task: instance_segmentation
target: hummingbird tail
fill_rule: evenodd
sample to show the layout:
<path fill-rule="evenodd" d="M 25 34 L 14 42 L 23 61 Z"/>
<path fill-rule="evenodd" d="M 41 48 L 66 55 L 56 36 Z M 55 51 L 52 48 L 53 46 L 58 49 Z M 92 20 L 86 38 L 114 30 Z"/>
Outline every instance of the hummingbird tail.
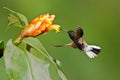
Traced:
<path fill-rule="evenodd" d="M 88 56 L 89 58 L 93 58 L 99 54 L 101 50 L 101 48 L 99 46 L 89 45 L 88 46 L 84 48 L 84 50 Z"/>

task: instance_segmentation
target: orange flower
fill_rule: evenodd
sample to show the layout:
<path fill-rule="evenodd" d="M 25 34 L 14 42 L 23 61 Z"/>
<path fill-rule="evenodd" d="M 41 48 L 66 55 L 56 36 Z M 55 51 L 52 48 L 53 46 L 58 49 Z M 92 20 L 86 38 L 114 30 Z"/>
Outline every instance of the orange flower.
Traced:
<path fill-rule="evenodd" d="M 55 16 L 56 15 L 43 14 L 45 15 L 41 15 L 33 20 L 26 26 L 25 27 L 21 32 L 19 36 L 15 41 L 15 43 L 19 43 L 24 37 L 34 37 L 43 33 L 45 33 L 51 30 L 56 30 L 56 32 L 59 32 L 59 27 L 61 26 L 52 24 L 54 20 Z"/>

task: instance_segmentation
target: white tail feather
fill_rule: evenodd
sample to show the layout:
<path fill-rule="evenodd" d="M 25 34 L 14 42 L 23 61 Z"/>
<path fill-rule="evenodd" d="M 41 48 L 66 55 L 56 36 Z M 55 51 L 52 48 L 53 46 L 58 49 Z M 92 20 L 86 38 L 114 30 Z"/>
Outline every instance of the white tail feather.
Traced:
<path fill-rule="evenodd" d="M 97 55 L 101 50 L 102 49 L 98 46 L 90 45 L 88 45 L 83 49 L 88 56 L 90 58 L 94 58 L 96 55 L 97 57 Z"/>

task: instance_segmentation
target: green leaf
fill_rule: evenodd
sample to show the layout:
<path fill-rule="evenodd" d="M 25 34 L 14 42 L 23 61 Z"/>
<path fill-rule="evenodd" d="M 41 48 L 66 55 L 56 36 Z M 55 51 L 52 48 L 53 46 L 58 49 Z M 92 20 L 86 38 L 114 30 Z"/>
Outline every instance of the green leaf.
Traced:
<path fill-rule="evenodd" d="M 44 61 L 48 60 L 50 64 L 51 62 L 52 66 L 53 64 L 55 69 L 56 66 L 57 73 L 61 78 L 63 80 L 67 80 L 67 79 L 64 74 L 61 70 L 60 67 L 61 69 L 62 63 L 61 65 L 60 61 L 57 60 L 56 64 L 54 61 L 54 60 L 48 53 L 41 43 L 37 38 L 30 37 L 28 38 L 24 38 L 23 42 L 27 43 L 28 44 L 36 50 L 38 51 L 38 54 L 34 54 L 36 53 L 32 54 L 37 56 L 35 57 L 42 58 L 44 59 Z M 44 57 L 41 57 L 42 54 Z M 55 75 L 56 74 L 52 75 L 55 76 Z M 51 72 L 53 71 L 52 69 Z M 57 80 L 59 79 L 54 79 Z M 38 57 L 38 56 L 39 56 L 40 57 Z"/>
<path fill-rule="evenodd" d="M 12 42 L 12 40 L 9 40 L 7 44 L 4 52 L 4 56 L 6 68 L 7 73 L 10 80 L 32 80 L 32 79 L 29 66 L 28 67 L 28 63 L 26 59 L 24 51 L 23 51 L 19 48 L 15 46 Z"/>
<path fill-rule="evenodd" d="M 0 76 L 0 80 L 9 80 L 7 74 L 6 73 L 5 66 L 4 59 L 3 56 L 0 60 L 0 74 L 1 72 Z"/>
<path fill-rule="evenodd" d="M 23 28 L 23 26 L 20 22 L 18 18 L 14 15 L 13 14 L 9 14 L 8 17 L 8 22 L 7 31 L 10 27 L 14 26 L 18 27 Z"/>
<path fill-rule="evenodd" d="M 59 60 L 55 60 L 54 58 L 54 62 L 56 63 L 57 67 L 60 67 L 58 68 L 62 70 L 62 65 L 60 61 Z"/>
<path fill-rule="evenodd" d="M 45 56 L 51 58 L 49 59 L 53 59 L 51 57 L 46 50 L 41 43 L 37 38 L 29 37 L 28 38 L 24 38 L 23 42 L 24 42 L 31 46 L 37 50 Z"/>
<path fill-rule="evenodd" d="M 28 45 L 32 45 L 29 51 L 28 51 L 24 48 L 21 47 L 22 45 L 18 47 L 13 44 L 12 40 L 9 40 L 6 46 L 6 48 L 4 52 L 4 57 L 6 66 L 6 70 L 8 74 L 10 80 L 67 80 L 63 73 L 62 73 L 57 66 L 45 52 L 46 52 L 44 48 L 41 48 L 41 45 L 36 43 L 40 43 L 41 42 L 37 42 L 37 39 L 32 38 L 28 38 L 27 40 L 31 40 L 28 42 L 27 43 L 29 43 Z M 26 43 L 26 42 L 24 39 L 22 44 L 26 44 Z M 32 42 L 31 44 L 31 41 L 35 41 L 36 42 Z M 33 46 L 37 45 L 36 46 L 36 47 Z"/>
<path fill-rule="evenodd" d="M 28 21 L 26 17 L 22 14 L 14 11 L 6 7 L 2 7 L 5 9 L 11 12 L 13 14 L 9 14 L 8 19 L 9 20 L 8 27 L 10 25 L 11 27 L 11 24 L 14 24 L 14 26 L 18 26 L 23 28 L 24 26 L 28 25 Z"/>
<path fill-rule="evenodd" d="M 0 59 L 3 55 L 4 47 L 4 43 L 1 39 L 0 41 Z"/>
<path fill-rule="evenodd" d="M 2 40 L 0 40 L 0 49 L 3 49 L 4 47 L 4 41 Z"/>
<path fill-rule="evenodd" d="M 57 71 L 57 68 L 54 63 L 53 64 L 50 60 L 40 53 L 38 52 L 40 51 L 36 51 L 33 47 L 31 50 L 32 56 L 30 53 L 29 56 L 30 62 L 33 64 L 32 67 L 33 72 L 35 80 L 62 80 Z M 37 73 L 37 74 L 34 73 L 38 72 Z M 40 79 L 37 79 L 38 78 Z"/>

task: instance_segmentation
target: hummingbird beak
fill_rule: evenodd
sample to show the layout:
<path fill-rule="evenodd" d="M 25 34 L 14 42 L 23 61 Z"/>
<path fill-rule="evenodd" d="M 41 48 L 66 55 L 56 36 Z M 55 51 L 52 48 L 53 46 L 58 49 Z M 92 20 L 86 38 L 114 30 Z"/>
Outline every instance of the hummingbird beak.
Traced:
<path fill-rule="evenodd" d="M 69 31 L 61 28 L 59 29 L 62 31 L 67 32 Z"/>

